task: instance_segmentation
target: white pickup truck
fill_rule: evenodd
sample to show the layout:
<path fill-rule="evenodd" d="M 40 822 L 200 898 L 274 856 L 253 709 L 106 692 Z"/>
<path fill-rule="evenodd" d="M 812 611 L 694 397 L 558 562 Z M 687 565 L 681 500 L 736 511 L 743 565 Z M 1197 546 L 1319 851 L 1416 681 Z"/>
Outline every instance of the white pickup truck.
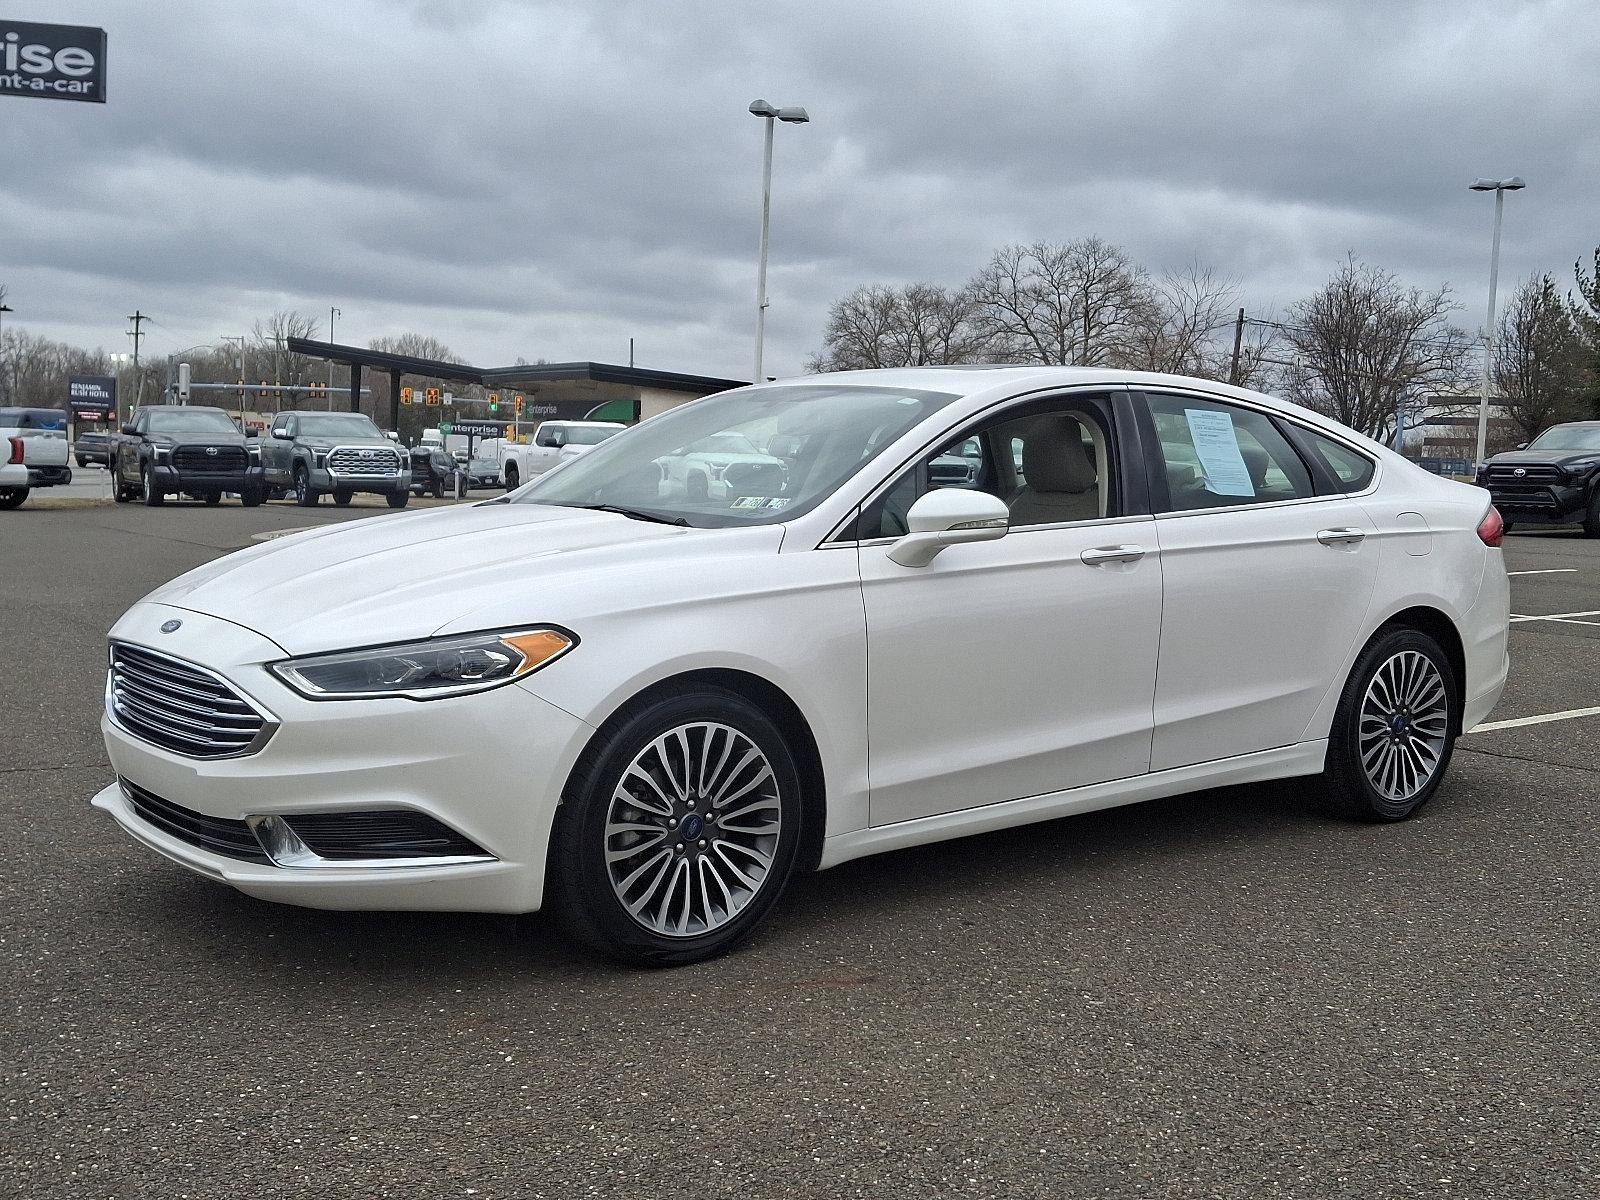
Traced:
<path fill-rule="evenodd" d="M 543 422 L 536 429 L 531 443 L 501 443 L 501 477 L 507 490 L 515 488 L 572 457 L 584 452 L 626 428 L 623 424 L 611 422 L 557 420 Z"/>
<path fill-rule="evenodd" d="M 66 437 L 67 415 L 63 410 L 36 408 L 0 407 L 0 510 L 17 508 L 24 503 L 33 488 L 68 484 L 71 480 L 71 471 L 68 465 L 69 447 Z"/>

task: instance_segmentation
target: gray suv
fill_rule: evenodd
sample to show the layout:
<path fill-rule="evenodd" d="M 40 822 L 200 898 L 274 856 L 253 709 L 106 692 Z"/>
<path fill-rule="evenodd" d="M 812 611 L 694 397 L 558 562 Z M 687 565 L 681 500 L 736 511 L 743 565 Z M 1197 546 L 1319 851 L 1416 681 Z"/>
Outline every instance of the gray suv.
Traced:
<path fill-rule="evenodd" d="M 299 506 L 314 506 L 324 493 L 331 493 L 336 504 L 347 505 L 358 491 L 383 495 L 391 508 L 405 508 L 410 494 L 409 462 L 404 450 L 383 435 L 369 417 L 359 413 L 287 412 L 273 418 L 269 436 L 262 440 L 261 460 L 267 486 L 277 492 L 292 493 Z"/>

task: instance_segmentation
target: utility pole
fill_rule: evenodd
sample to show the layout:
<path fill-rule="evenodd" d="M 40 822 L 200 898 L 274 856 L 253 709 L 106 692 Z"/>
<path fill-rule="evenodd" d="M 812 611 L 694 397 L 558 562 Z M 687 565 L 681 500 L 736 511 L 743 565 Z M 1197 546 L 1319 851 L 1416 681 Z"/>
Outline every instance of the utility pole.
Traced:
<path fill-rule="evenodd" d="M 1229 379 L 1229 384 L 1239 387 L 1240 377 L 1240 361 L 1242 338 L 1245 321 L 1245 310 L 1242 306 L 1237 313 Z"/>
<path fill-rule="evenodd" d="M 152 319 L 138 309 L 127 318 L 133 323 L 133 329 L 127 334 L 133 339 L 133 362 L 136 376 L 135 409 L 142 403 L 142 390 L 143 380 L 140 368 L 140 343 L 143 335 L 141 326 L 143 322 Z"/>
<path fill-rule="evenodd" d="M 3 327 L 0 327 L 0 394 L 9 397 L 14 389 L 6 384 L 3 356 L 4 354 Z M 3 322 L 3 314 L 15 311 L 12 307 L 3 302 L 4 289 L 0 287 L 0 322 Z"/>

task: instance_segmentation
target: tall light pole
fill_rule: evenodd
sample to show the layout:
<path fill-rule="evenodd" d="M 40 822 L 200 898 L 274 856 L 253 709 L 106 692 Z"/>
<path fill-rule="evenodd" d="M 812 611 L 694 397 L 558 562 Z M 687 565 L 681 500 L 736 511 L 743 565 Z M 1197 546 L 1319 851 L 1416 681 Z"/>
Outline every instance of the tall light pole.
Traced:
<path fill-rule="evenodd" d="M 334 364 L 331 358 L 328 365 L 328 387 L 327 391 L 328 411 L 332 412 L 332 393 L 334 381 Z M 335 342 L 334 332 L 336 318 L 342 315 L 342 311 L 336 307 L 330 307 L 329 343 Z"/>
<path fill-rule="evenodd" d="M 1472 191 L 1495 193 L 1495 213 L 1493 230 L 1483 372 L 1478 421 L 1475 464 L 1480 464 L 1485 460 L 1489 401 L 1491 386 L 1496 327 L 1496 300 L 1504 195 L 1506 191 L 1522 190 L 1526 185 L 1522 177 L 1514 176 L 1507 179 L 1477 179 L 1469 186 Z"/>
<path fill-rule="evenodd" d="M 762 215 L 757 290 L 757 320 L 753 383 L 764 383 L 763 368 L 764 321 L 767 304 L 766 284 L 770 217 L 771 177 L 774 124 L 775 120 L 798 124 L 809 123 L 809 115 L 803 107 L 778 108 L 759 98 L 749 105 L 749 112 L 765 120 Z"/>
<path fill-rule="evenodd" d="M 0 357 L 0 393 L 10 397 L 14 389 L 7 386 L 4 377 L 4 364 L 3 357 Z M 14 312 L 12 307 L 0 301 L 0 322 L 3 322 L 3 314 Z M 4 355 L 3 326 L 0 326 L 0 356 Z"/>

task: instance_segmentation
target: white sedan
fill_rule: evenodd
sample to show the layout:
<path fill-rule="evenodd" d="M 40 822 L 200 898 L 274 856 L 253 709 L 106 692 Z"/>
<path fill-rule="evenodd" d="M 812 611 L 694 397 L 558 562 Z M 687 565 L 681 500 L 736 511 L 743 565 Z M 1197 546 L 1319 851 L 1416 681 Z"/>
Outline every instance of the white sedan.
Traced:
<path fill-rule="evenodd" d="M 1441 785 L 1457 735 L 1489 714 L 1507 678 L 1508 596 L 1498 517 L 1484 490 L 1437 478 L 1330 420 L 1266 396 L 1200 380 L 1089 369 L 1017 368 L 882 371 L 820 376 L 715 394 L 642 423 L 515 492 L 480 504 L 327 526 L 237 552 L 188 573 L 139 602 L 112 629 L 103 732 L 118 781 L 93 799 L 135 839 L 180 864 L 258 897 L 318 907 L 526 912 L 550 905 L 590 947 L 631 962 L 683 963 L 725 951 L 764 918 L 794 873 L 906 846 L 1221 785 L 1311 775 L 1360 819 L 1395 822 L 1415 812 Z M 667 495 L 658 460 L 727 433 L 784 462 L 765 493 Z M 955 451 L 973 466 L 960 487 L 931 487 L 932 466 Z"/>

